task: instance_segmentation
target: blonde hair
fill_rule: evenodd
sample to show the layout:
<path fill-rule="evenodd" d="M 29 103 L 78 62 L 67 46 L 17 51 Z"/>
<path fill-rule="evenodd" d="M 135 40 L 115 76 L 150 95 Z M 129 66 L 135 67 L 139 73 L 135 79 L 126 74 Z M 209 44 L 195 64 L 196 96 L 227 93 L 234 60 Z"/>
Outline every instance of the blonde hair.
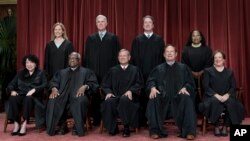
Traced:
<path fill-rule="evenodd" d="M 56 38 L 54 32 L 54 30 L 56 26 L 60 26 L 61 27 L 63 32 L 62 36 L 63 38 L 68 40 L 68 36 L 67 35 L 65 26 L 62 24 L 62 23 L 58 22 L 54 24 L 52 28 L 51 35 L 51 40 L 54 40 Z"/>
<path fill-rule="evenodd" d="M 123 52 L 127 52 L 129 57 L 130 55 L 130 51 L 127 49 L 124 48 L 120 49 L 120 50 L 118 54 L 118 57 L 120 53 Z"/>

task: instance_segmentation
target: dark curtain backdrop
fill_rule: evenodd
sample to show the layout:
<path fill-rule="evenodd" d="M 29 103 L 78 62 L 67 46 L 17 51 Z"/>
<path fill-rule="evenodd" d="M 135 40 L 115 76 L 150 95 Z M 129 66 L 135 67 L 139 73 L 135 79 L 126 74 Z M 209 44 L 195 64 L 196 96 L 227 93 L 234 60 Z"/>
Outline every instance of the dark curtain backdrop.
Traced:
<path fill-rule="evenodd" d="M 170 43 L 177 47 L 179 55 L 177 59 L 180 59 L 180 55 L 190 31 L 197 28 L 203 32 L 206 38 L 208 44 L 213 50 L 218 49 L 225 51 L 227 58 L 227 66 L 231 68 L 235 74 L 237 82 L 237 86 L 243 88 L 243 102 L 246 109 L 246 114 L 250 116 L 250 96 L 248 94 L 250 83 L 250 75 L 247 74 L 250 69 L 250 5 L 250 0 L 18 0 L 17 11 L 18 18 L 17 29 L 18 33 L 17 59 L 17 67 L 21 69 L 21 60 L 24 55 L 31 53 L 38 55 L 40 59 L 40 67 L 43 68 L 45 45 L 50 39 L 52 25 L 57 22 L 61 22 L 65 24 L 69 38 L 73 43 L 76 51 L 82 53 L 87 36 L 96 31 L 95 18 L 98 14 L 105 14 L 108 18 L 108 30 L 118 35 L 123 48 L 131 49 L 131 43 L 134 37 L 142 32 L 142 17 L 146 15 L 152 15 L 155 19 L 155 27 L 154 32 L 161 35 L 164 39 L 166 43 Z"/>

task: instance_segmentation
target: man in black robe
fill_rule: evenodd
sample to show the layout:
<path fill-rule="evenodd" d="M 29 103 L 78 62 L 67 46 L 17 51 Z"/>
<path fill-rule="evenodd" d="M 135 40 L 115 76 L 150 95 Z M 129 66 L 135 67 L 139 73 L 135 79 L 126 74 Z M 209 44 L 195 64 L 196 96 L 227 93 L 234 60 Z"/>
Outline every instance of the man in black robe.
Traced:
<path fill-rule="evenodd" d="M 119 115 L 124 125 L 123 137 L 127 137 L 130 136 L 130 132 L 129 127 L 138 127 L 139 109 L 138 93 L 143 86 L 143 79 L 141 74 L 138 68 L 134 66 L 129 64 L 130 56 L 129 51 L 125 49 L 121 49 L 119 53 L 118 59 L 121 65 L 113 66 L 104 78 L 102 84 L 102 88 L 105 94 L 105 100 L 102 104 L 101 108 L 102 116 L 103 121 L 105 126 L 109 132 L 110 135 L 116 135 L 118 128 L 116 124 L 116 120 Z"/>
<path fill-rule="evenodd" d="M 132 57 L 132 61 L 133 65 L 138 66 L 142 72 L 145 83 L 144 81 L 144 85 L 145 84 L 149 74 L 152 70 L 155 67 L 160 64 L 164 62 L 164 59 L 162 55 L 165 44 L 163 38 L 153 32 L 154 24 L 154 20 L 152 16 L 146 15 L 143 19 L 143 25 L 144 33 L 139 35 L 133 40 L 132 45 L 132 49 L 131 53 Z M 141 124 L 144 125 L 146 124 L 146 119 L 145 114 L 148 98 L 146 97 L 145 90 L 142 90 L 142 93 L 140 98 L 141 106 L 142 104 Z"/>
<path fill-rule="evenodd" d="M 98 83 L 96 77 L 94 73 L 88 69 L 80 67 L 80 53 L 72 52 L 69 57 L 69 68 L 64 69 L 55 74 L 53 78 L 50 83 L 50 87 L 51 93 L 49 97 L 47 108 L 47 133 L 50 135 L 54 135 L 56 131 L 56 127 L 64 111 L 69 109 L 73 117 L 75 123 L 74 128 L 72 134 L 78 134 L 78 136 L 83 136 L 85 133 L 83 126 L 86 120 L 87 109 L 88 105 L 88 97 L 89 92 L 95 91 L 98 87 Z"/>
<path fill-rule="evenodd" d="M 108 71 L 110 68 L 118 64 L 117 58 L 119 50 L 120 50 L 120 44 L 116 35 L 107 31 L 106 28 L 108 23 L 107 22 L 107 18 L 103 15 L 98 15 L 96 18 L 96 24 L 98 31 L 99 32 L 94 33 L 87 38 L 85 48 L 83 55 L 84 54 L 83 66 L 90 69 L 94 71 L 97 77 L 99 84 L 100 84 L 104 76 Z M 94 93 L 92 99 L 93 99 L 91 112 L 92 110 L 93 114 L 92 112 L 94 121 L 93 120 L 93 125 L 99 125 L 101 117 L 100 110 L 100 105 L 101 101 L 100 94 L 98 93 Z"/>
<path fill-rule="evenodd" d="M 175 48 L 171 45 L 165 46 L 164 56 L 167 62 L 157 66 L 150 74 L 147 81 L 147 90 L 149 94 L 149 99 L 147 107 L 146 115 L 148 119 L 149 128 L 150 132 L 150 137 L 156 139 L 162 137 L 167 137 L 167 132 L 163 126 L 165 119 L 174 118 L 176 124 L 180 130 L 180 137 L 186 138 L 190 140 L 194 139 L 196 132 L 196 114 L 194 104 L 195 93 L 194 92 L 195 85 L 190 69 L 186 65 L 179 63 L 175 61 L 177 54 Z"/>

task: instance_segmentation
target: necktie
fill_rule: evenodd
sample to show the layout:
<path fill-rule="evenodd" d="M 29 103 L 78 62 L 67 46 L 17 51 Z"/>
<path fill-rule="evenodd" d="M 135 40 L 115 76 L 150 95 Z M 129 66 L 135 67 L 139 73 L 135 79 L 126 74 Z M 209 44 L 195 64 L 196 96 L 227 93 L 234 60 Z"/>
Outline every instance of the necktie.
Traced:
<path fill-rule="evenodd" d="M 149 39 L 150 38 L 150 34 L 147 34 L 147 38 Z"/>
<path fill-rule="evenodd" d="M 104 35 L 102 32 L 99 34 L 101 41 Z"/>

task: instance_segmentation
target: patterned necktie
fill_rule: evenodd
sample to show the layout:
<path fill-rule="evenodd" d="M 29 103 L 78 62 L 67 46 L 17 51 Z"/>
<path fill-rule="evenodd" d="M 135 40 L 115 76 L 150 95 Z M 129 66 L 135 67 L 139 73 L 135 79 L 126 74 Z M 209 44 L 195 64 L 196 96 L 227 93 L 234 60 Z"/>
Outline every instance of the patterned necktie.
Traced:
<path fill-rule="evenodd" d="M 150 34 L 147 34 L 147 38 L 149 39 L 150 38 Z"/>
<path fill-rule="evenodd" d="M 103 38 L 104 34 L 102 32 L 99 34 L 101 41 Z"/>

